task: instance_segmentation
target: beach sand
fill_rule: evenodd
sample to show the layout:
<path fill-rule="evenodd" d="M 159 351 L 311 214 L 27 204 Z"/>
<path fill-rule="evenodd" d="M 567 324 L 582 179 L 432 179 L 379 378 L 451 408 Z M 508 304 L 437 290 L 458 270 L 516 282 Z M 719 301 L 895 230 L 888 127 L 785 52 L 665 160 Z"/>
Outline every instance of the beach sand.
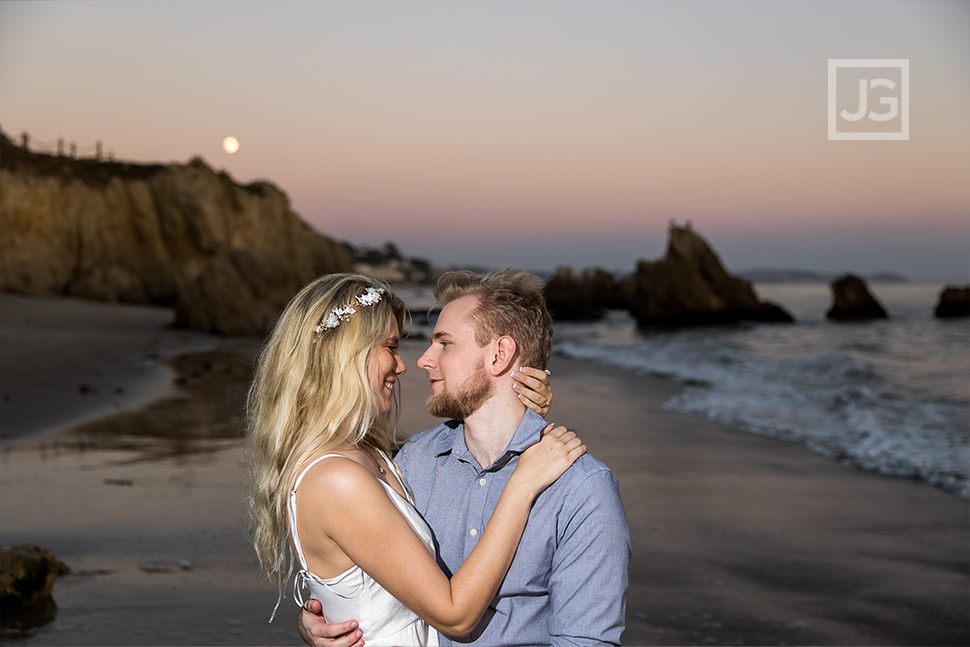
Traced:
<path fill-rule="evenodd" d="M 29 344 L 45 330 L 70 329 L 78 302 L 30 299 L 31 320 L 10 316 L 10 296 L 0 299 L 0 351 L 5 399 L 0 425 L 15 438 L 0 445 L 0 544 L 33 543 L 49 548 L 74 571 L 55 582 L 53 619 L 34 627 L 16 626 L 31 619 L 3 617 L 5 643 L 97 645 L 301 644 L 295 630 L 296 608 L 288 592 L 275 623 L 266 623 L 277 597 L 276 585 L 261 576 L 250 545 L 245 516 L 245 464 L 237 439 L 253 341 L 210 338 L 167 328 L 171 311 L 85 304 L 99 311 L 86 342 L 101 344 L 96 355 L 78 356 L 78 343 Z M 747 434 L 707 420 L 665 411 L 661 404 L 679 390 L 673 382 L 555 356 L 552 363 L 555 405 L 550 419 L 573 428 L 618 477 L 631 529 L 634 550 L 624 644 L 703 645 L 934 645 L 970 643 L 970 512 L 967 502 L 920 482 L 865 473 L 820 457 L 798 445 Z M 427 344 L 409 339 L 401 347 L 409 372 L 402 380 L 402 430 L 412 433 L 437 423 L 422 406 L 428 391 L 425 374 L 414 363 Z M 77 386 L 107 376 L 97 392 L 161 393 L 161 400 L 113 402 L 106 408 L 89 407 Z M 169 386 L 148 385 L 134 367 L 149 353 L 162 359 Z M 18 376 L 5 361 L 16 348 L 34 383 L 7 390 Z M 117 413 L 65 428 L 65 417 L 45 417 L 52 410 L 91 417 L 117 408 Z M 22 398 L 17 428 L 8 426 L 7 407 Z M 179 357 L 180 344 L 202 353 Z"/>

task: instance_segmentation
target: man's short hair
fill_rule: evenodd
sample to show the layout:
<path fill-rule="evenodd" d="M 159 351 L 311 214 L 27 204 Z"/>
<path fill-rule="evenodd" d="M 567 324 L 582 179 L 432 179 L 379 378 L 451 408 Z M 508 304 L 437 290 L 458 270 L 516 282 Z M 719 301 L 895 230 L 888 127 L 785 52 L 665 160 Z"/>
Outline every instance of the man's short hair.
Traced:
<path fill-rule="evenodd" d="M 468 270 L 448 272 L 441 276 L 436 285 L 434 292 L 436 300 L 443 306 L 459 298 L 470 296 L 477 296 L 480 302 L 471 315 L 476 327 L 476 340 L 479 346 L 484 346 L 497 337 L 506 335 L 515 340 L 520 351 L 521 365 L 545 369 L 551 355 L 553 340 L 552 319 L 547 308 L 544 296 L 545 283 L 538 277 L 526 271 L 503 269 L 480 276 Z"/>

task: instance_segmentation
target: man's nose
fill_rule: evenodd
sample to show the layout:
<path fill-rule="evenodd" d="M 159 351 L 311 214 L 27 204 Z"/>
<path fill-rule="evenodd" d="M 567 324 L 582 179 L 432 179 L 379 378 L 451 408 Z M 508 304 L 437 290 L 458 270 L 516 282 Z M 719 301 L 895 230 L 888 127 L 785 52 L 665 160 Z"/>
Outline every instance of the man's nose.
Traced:
<path fill-rule="evenodd" d="M 432 350 L 430 346 L 422 356 L 418 359 L 417 364 L 418 367 L 427 371 L 430 371 L 433 365 L 431 356 L 432 354 Z"/>

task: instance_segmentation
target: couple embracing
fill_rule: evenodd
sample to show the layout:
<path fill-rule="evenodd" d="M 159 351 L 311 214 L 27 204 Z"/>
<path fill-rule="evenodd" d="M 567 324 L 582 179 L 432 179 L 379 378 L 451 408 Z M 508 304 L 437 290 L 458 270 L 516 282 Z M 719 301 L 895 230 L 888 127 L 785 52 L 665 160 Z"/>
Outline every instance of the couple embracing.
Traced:
<path fill-rule="evenodd" d="M 431 380 L 430 413 L 450 420 L 407 441 L 390 461 L 397 440 L 392 417 L 396 379 L 407 370 L 397 352 L 405 311 L 404 303 L 379 281 L 356 275 L 329 275 L 311 282 L 287 306 L 262 353 L 249 400 L 249 440 L 255 475 L 252 501 L 256 524 L 255 546 L 264 570 L 283 578 L 287 543 L 300 563 L 294 589 L 310 591 L 298 624 L 307 643 L 343 647 L 362 645 L 618 645 L 624 626 L 630 540 L 616 480 L 607 467 L 589 455 L 576 434 L 544 422 L 551 393 L 544 369 L 552 351 L 552 322 L 544 302 L 542 281 L 529 273 L 507 270 L 480 277 L 468 271 L 445 274 L 434 290 L 441 309 L 429 348 L 417 362 Z"/>

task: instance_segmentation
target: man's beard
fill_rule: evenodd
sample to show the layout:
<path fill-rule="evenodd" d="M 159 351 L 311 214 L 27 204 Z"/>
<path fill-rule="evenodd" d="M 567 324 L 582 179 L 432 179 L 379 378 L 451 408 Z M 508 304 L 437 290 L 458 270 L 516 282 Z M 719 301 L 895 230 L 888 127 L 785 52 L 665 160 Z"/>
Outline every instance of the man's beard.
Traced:
<path fill-rule="evenodd" d="M 464 420 L 480 408 L 491 395 L 493 390 L 491 384 L 481 372 L 477 378 L 473 379 L 460 392 L 452 393 L 445 390 L 438 394 L 430 396 L 426 402 L 429 413 L 435 417 Z"/>

